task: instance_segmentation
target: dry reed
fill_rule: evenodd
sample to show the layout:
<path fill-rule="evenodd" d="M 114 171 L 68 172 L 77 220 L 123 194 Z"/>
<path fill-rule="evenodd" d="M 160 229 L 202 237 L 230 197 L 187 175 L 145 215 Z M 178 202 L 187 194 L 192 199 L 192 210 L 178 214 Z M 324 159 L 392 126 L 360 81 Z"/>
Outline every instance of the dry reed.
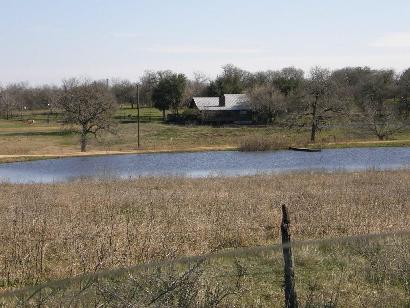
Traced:
<path fill-rule="evenodd" d="M 305 173 L 274 176 L 256 176 L 232 178 L 185 179 L 179 178 L 154 178 L 118 181 L 83 181 L 48 185 L 44 184 L 24 185 L 0 184 L 0 239 L 2 248 L 0 252 L 0 286 L 7 288 L 30 284 L 52 278 L 71 276 L 102 269 L 129 265 L 150 260 L 200 254 L 224 248 L 272 244 L 279 242 L 280 206 L 283 202 L 288 205 L 293 223 L 292 233 L 295 240 L 409 230 L 410 212 L 410 171 L 403 170 L 386 172 L 334 173 Z"/>

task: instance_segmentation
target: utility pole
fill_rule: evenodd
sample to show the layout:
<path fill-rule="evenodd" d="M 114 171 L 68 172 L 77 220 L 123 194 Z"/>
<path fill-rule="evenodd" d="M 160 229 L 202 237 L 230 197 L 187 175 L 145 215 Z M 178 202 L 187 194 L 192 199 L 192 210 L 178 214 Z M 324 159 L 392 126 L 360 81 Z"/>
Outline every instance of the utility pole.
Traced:
<path fill-rule="evenodd" d="M 137 82 L 137 143 L 138 149 L 140 146 L 140 114 L 139 97 L 139 85 Z"/>

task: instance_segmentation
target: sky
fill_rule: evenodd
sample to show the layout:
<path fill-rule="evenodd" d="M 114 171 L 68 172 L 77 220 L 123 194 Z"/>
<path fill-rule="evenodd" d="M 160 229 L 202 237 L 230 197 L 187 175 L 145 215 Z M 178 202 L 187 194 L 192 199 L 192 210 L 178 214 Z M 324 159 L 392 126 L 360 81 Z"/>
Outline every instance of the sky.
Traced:
<path fill-rule="evenodd" d="M 230 63 L 250 71 L 275 70 L 293 65 L 306 71 L 316 65 L 333 69 L 349 66 L 369 66 L 375 68 L 393 68 L 399 72 L 410 67 L 410 1 L 406 0 L 280 0 L 57 0 L 0 0 L 0 85 L 23 80 L 33 85 L 48 83 L 59 84 L 62 79 L 71 77 L 106 78 L 125 78 L 136 82 L 145 70 L 160 70 L 169 69 L 192 76 L 192 72 L 202 72 L 211 78 L 217 77 L 223 65 Z"/>

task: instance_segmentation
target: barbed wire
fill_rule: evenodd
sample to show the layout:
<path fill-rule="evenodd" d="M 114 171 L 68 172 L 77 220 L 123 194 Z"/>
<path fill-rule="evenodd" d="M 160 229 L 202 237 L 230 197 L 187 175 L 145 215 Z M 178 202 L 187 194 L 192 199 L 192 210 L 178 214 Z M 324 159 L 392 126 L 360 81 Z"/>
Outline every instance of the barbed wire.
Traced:
<path fill-rule="evenodd" d="M 164 267 L 177 264 L 189 264 L 206 260 L 225 257 L 237 257 L 253 255 L 277 251 L 284 248 L 297 248 L 309 246 L 315 246 L 327 244 L 339 244 L 348 243 L 354 241 L 365 241 L 378 240 L 394 237 L 410 237 L 410 230 L 406 231 L 387 233 L 371 234 L 345 237 L 331 238 L 316 240 L 311 240 L 297 241 L 286 244 L 275 244 L 266 246 L 246 247 L 223 250 L 202 255 L 181 257 L 176 259 L 158 260 L 136 265 L 130 267 L 104 270 L 98 272 L 85 274 L 74 277 L 70 277 L 53 280 L 40 284 L 13 290 L 8 290 L 0 292 L 0 298 L 12 297 L 16 297 L 31 293 L 32 295 L 43 289 L 50 288 L 60 288 L 75 283 L 87 280 L 94 280 L 104 278 L 112 278 L 119 277 L 131 272 L 146 270 L 152 268 Z M 392 246 L 398 246 L 397 244 Z"/>
<path fill-rule="evenodd" d="M 4 235 L 0 234 L 0 241 L 31 241 L 36 240 L 49 243 L 52 242 L 64 242 L 76 240 L 94 240 L 101 237 L 102 233 L 98 232 L 92 235 L 83 234 L 55 236 L 50 236 L 43 234 L 47 232 L 42 230 L 36 233 L 34 232 L 30 234 L 19 228 L 14 235 Z M 312 228 L 316 229 L 321 228 L 326 228 L 326 229 L 330 235 L 333 232 L 331 220 L 327 223 L 309 222 L 301 223 L 298 217 L 294 217 L 295 221 L 295 228 L 297 223 L 297 229 L 301 229 Z M 346 229 L 369 227 L 369 224 L 365 222 L 353 222 L 351 221 L 347 223 L 340 226 Z M 273 231 L 280 232 L 280 225 L 269 226 L 269 229 L 264 228 L 267 227 L 261 225 L 259 230 L 264 230 L 271 233 Z M 343 237 L 358 236 L 365 235 L 367 234 L 344 234 Z M 394 233 L 391 231 L 386 230 L 381 232 L 381 234 L 388 233 Z M 407 230 L 395 230 L 394 232 L 400 232 Z M 280 220 L 280 216 L 277 216 L 278 221 Z M 299 239 L 294 241 L 300 241 Z M 194 234 L 196 232 L 191 232 Z"/>
<path fill-rule="evenodd" d="M 87 235 L 81 234 L 69 236 L 52 236 L 52 237 L 42 234 L 44 233 L 29 234 L 25 232 L 17 232 L 16 235 L 0 235 L 0 241 L 5 241 L 22 242 L 33 241 L 47 243 L 59 243 L 79 240 L 88 241 L 97 239 L 101 237 L 102 233 L 97 233 L 94 235 Z M 297 222 L 297 229 L 313 229 L 324 228 L 328 231 L 328 235 L 331 235 L 332 231 L 333 231 L 331 222 L 327 223 L 301 223 Z M 348 229 L 354 228 L 359 229 L 364 227 L 367 228 L 370 224 L 357 222 L 358 223 L 353 222 L 348 224 L 345 224 L 341 227 Z M 278 233 L 279 236 L 280 226 L 270 226 L 267 231 L 262 225 L 260 229 L 270 233 Z M 344 237 L 367 235 L 365 234 L 354 234 L 356 235 L 345 234 Z M 312 232 L 311 236 L 318 233 L 323 233 L 319 230 L 316 232 Z M 406 230 L 397 230 L 393 232 L 401 232 Z M 302 241 L 300 240 L 294 240 L 297 241 Z M 194 234 L 196 232 L 191 232 Z"/>

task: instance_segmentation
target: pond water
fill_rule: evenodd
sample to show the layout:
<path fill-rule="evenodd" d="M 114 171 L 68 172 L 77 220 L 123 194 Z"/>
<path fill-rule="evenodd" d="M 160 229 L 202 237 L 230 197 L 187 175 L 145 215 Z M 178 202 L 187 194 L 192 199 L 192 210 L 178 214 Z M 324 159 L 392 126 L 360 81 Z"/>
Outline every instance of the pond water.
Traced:
<path fill-rule="evenodd" d="M 389 148 L 365 148 L 329 149 L 314 153 L 290 151 L 256 152 L 239 152 L 235 151 L 211 152 L 141 154 L 68 158 L 0 164 L 0 181 L 15 183 L 40 183 L 61 182 L 81 178 L 130 178 L 152 176 L 174 176 L 195 177 L 218 176 L 234 176 L 279 173 L 295 171 L 333 171 L 344 170 L 351 171 L 372 169 L 383 170 L 405 168 L 410 167 L 410 148 Z"/>

